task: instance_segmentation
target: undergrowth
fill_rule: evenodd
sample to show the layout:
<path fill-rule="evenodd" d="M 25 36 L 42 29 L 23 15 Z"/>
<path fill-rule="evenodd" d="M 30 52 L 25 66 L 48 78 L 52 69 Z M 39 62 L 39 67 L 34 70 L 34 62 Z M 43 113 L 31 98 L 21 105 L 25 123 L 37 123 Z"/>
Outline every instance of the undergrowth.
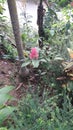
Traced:
<path fill-rule="evenodd" d="M 73 124 L 73 108 L 71 102 L 71 97 L 69 97 L 69 91 L 68 93 L 67 88 L 65 85 L 65 88 L 63 88 L 61 93 L 57 95 L 53 95 L 50 97 L 49 98 L 49 94 L 44 92 L 43 96 L 41 97 L 40 97 L 37 95 L 35 95 L 30 93 L 28 94 L 27 92 L 26 98 L 24 98 L 20 101 L 17 109 L 12 116 L 12 117 L 14 124 L 14 125 L 10 123 L 11 128 L 8 130 L 13 130 L 11 129 L 18 130 L 22 129 L 29 130 L 27 129 L 32 130 L 72 130 Z M 61 97 L 62 99 L 61 105 L 60 108 L 58 102 Z"/>

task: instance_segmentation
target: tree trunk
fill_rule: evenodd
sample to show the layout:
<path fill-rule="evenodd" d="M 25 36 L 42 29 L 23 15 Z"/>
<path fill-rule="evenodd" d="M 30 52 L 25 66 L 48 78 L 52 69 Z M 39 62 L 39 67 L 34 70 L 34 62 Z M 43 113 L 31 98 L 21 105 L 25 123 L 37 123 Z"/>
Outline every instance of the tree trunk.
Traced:
<path fill-rule="evenodd" d="M 43 46 L 43 39 L 44 35 L 43 22 L 43 8 L 42 1 L 44 0 L 40 0 L 40 2 L 38 6 L 37 15 L 37 21 L 38 29 L 39 39 L 40 37 L 39 42 L 39 47 L 42 48 Z"/>
<path fill-rule="evenodd" d="M 24 60 L 23 50 L 22 41 L 20 33 L 19 23 L 18 18 L 17 11 L 16 4 L 15 0 L 7 0 L 9 11 L 11 19 L 13 31 L 15 39 L 17 50 L 20 62 L 21 66 Z M 21 75 L 24 75 L 22 76 L 27 75 L 25 73 L 27 72 L 24 72 L 26 68 L 21 68 Z"/>
<path fill-rule="evenodd" d="M 16 8 L 16 4 L 15 0 L 7 0 L 8 4 L 8 6 L 10 14 L 12 24 L 13 30 L 14 35 L 17 49 L 19 58 L 20 60 L 24 59 L 23 52 L 22 42 L 21 39 L 19 26 L 18 17 Z"/>

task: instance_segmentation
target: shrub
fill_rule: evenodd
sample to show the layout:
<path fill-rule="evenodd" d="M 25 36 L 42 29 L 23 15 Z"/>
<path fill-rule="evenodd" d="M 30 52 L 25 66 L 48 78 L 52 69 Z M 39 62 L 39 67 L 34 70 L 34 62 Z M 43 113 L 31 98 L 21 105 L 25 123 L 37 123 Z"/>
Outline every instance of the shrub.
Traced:
<path fill-rule="evenodd" d="M 12 123 L 12 129 L 9 130 L 15 129 L 16 130 L 24 129 L 27 130 L 29 129 L 30 130 L 72 130 L 73 126 L 73 110 L 72 106 L 71 101 L 65 88 L 64 88 L 62 93 L 59 95 L 51 96 L 49 97 L 45 92 L 43 96 L 42 97 L 42 101 L 41 98 L 36 95 L 27 94 L 26 98 L 22 99 L 19 104 L 17 111 L 12 115 L 12 117 L 14 121 L 14 127 Z M 59 107 L 58 105 L 58 101 L 60 97 L 61 99 L 61 95 L 63 100 L 62 103 L 62 107 Z"/>

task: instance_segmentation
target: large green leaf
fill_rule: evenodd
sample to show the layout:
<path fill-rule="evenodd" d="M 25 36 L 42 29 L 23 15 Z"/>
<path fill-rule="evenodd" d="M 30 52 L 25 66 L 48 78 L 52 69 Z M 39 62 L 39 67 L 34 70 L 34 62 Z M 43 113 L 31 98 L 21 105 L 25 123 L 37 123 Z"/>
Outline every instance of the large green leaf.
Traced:
<path fill-rule="evenodd" d="M 13 86 L 7 86 L 0 89 L 0 110 L 8 100 L 12 100 L 13 98 L 9 93 L 12 89 L 13 91 Z"/>
<path fill-rule="evenodd" d="M 51 37 L 52 36 L 54 36 L 55 32 L 54 30 L 50 30 Z"/>
<path fill-rule="evenodd" d="M 0 96 L 2 94 L 6 94 L 10 92 L 12 90 L 13 90 L 14 87 L 12 86 L 6 86 L 0 89 Z"/>
<path fill-rule="evenodd" d="M 1 127 L 0 130 L 7 130 L 7 128 L 5 127 Z"/>
<path fill-rule="evenodd" d="M 40 59 L 41 62 L 46 62 L 44 63 L 48 62 L 44 59 Z"/>
<path fill-rule="evenodd" d="M 21 67 L 25 67 L 31 63 L 32 62 L 28 61 L 24 63 L 23 63 Z"/>
<path fill-rule="evenodd" d="M 10 101 L 13 97 L 8 94 L 0 94 L 0 109 L 9 99 Z"/>
<path fill-rule="evenodd" d="M 5 119 L 7 119 L 7 117 L 17 108 L 8 106 L 0 110 L 0 126 L 2 124 Z"/>
<path fill-rule="evenodd" d="M 34 68 L 37 68 L 39 65 L 39 60 L 32 60 L 32 64 Z"/>
<path fill-rule="evenodd" d="M 61 57 L 55 57 L 54 60 L 60 61 L 64 61 L 65 60 Z"/>

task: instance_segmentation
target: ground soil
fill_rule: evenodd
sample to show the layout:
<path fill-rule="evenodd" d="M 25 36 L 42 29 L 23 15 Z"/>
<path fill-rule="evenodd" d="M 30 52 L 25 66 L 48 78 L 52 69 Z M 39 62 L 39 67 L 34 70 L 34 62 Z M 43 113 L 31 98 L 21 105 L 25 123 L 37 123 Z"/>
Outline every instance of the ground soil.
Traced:
<path fill-rule="evenodd" d="M 27 87 L 28 87 L 27 83 L 20 80 L 19 71 L 19 63 L 17 62 L 13 62 L 9 60 L 0 59 L 0 88 L 7 86 L 14 86 L 14 89 L 11 93 L 15 98 L 20 99 L 24 94 L 25 96 L 26 90 L 27 92 Z"/>

